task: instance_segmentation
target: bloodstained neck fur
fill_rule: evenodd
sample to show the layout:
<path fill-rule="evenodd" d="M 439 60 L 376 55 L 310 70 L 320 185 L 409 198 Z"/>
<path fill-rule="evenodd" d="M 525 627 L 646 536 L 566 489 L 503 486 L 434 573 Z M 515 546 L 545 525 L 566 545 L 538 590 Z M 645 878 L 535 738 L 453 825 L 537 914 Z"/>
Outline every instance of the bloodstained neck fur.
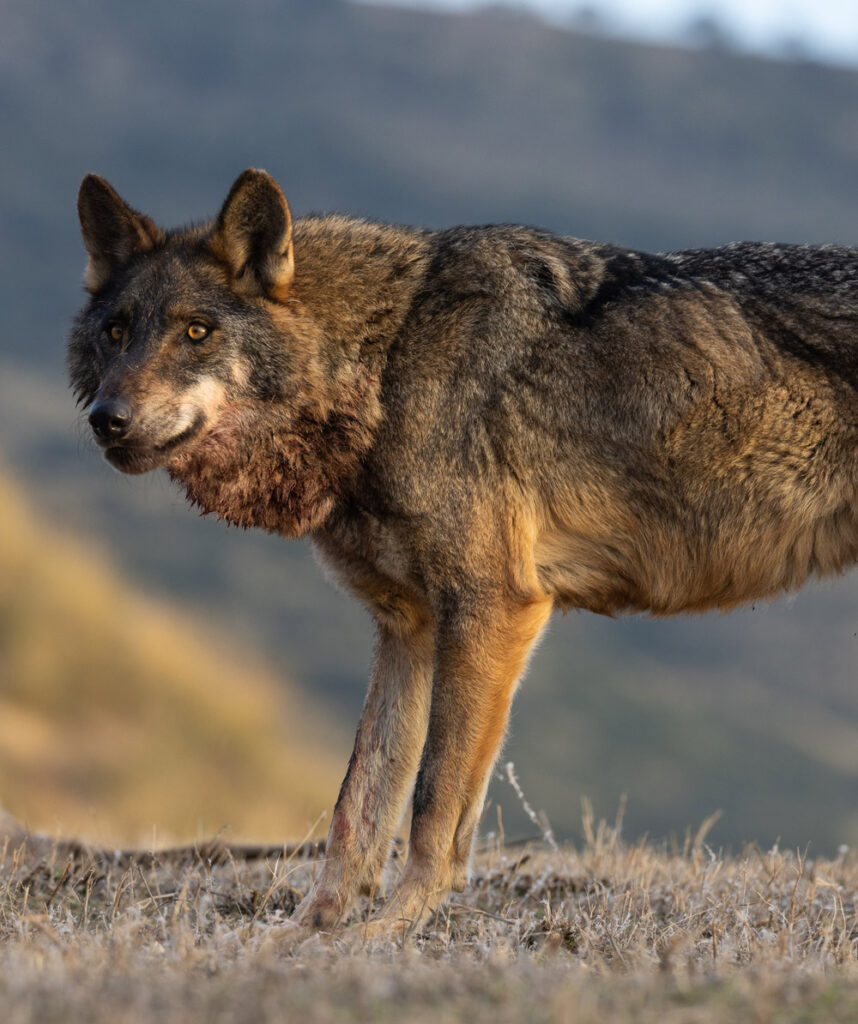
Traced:
<path fill-rule="evenodd" d="M 220 411 L 211 428 L 168 463 L 170 477 L 184 485 L 189 502 L 234 525 L 258 527 L 293 538 L 320 529 L 354 482 L 362 458 L 371 447 L 382 414 L 379 397 L 387 353 L 404 322 L 414 294 L 424 276 L 429 245 L 427 233 L 336 217 L 300 219 L 294 229 L 295 276 L 284 304 L 266 303 L 288 355 L 289 372 L 279 396 L 272 400 L 239 393 Z"/>

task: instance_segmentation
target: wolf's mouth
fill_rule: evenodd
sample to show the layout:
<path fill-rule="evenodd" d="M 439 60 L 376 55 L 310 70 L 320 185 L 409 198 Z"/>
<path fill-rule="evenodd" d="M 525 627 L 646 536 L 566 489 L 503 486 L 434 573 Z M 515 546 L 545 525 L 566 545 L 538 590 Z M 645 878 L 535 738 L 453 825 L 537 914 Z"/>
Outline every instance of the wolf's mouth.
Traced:
<path fill-rule="evenodd" d="M 173 451 L 177 447 L 193 437 L 201 430 L 206 418 L 203 412 L 199 411 L 190 425 L 172 439 L 154 447 L 156 452 L 165 453 Z"/>
<path fill-rule="evenodd" d="M 160 467 L 167 461 L 166 457 L 183 444 L 193 438 L 201 431 L 207 417 L 200 411 L 190 425 L 168 441 L 152 446 L 145 446 L 133 443 L 113 445 L 104 450 L 105 457 L 110 464 L 124 473 L 134 475 L 141 474 Z"/>

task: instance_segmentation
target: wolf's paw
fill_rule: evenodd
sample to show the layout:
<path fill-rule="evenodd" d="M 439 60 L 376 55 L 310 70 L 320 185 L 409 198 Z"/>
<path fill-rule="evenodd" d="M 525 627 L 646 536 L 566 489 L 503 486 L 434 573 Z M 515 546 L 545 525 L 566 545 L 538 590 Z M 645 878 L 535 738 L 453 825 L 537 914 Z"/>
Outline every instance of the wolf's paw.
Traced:
<path fill-rule="evenodd" d="M 365 921 L 352 923 L 343 929 L 336 937 L 336 946 L 350 950 L 366 948 L 395 946 L 401 948 L 414 941 L 421 931 L 418 923 L 400 916 L 386 915 L 382 913 Z"/>
<path fill-rule="evenodd" d="M 312 888 L 295 910 L 289 921 L 290 925 L 304 930 L 306 936 L 313 931 L 330 931 L 336 928 L 343 918 L 346 909 L 345 902 L 338 894 L 317 888 Z"/>
<path fill-rule="evenodd" d="M 277 926 L 266 929 L 264 937 L 261 942 L 259 949 L 275 956 L 288 956 L 294 954 L 313 934 L 311 930 L 287 920 L 278 924 Z"/>
<path fill-rule="evenodd" d="M 373 944 L 394 944 L 403 946 L 421 934 L 434 915 L 438 905 L 441 901 L 437 893 L 433 899 L 423 888 L 406 886 L 391 893 L 382 907 L 367 920 L 350 925 L 338 936 L 338 941 L 352 947 Z"/>

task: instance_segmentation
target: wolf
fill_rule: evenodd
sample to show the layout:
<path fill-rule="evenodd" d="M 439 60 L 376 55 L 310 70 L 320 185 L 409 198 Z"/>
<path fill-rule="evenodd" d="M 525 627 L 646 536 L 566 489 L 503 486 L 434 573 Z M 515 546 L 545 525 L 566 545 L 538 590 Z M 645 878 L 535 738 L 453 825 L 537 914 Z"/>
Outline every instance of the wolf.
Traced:
<path fill-rule="evenodd" d="M 330 929 L 346 921 L 360 893 L 376 891 L 411 793 L 409 856 L 395 892 L 374 915 L 378 930 L 425 922 L 451 891 L 464 888 L 489 777 L 506 731 L 509 707 L 533 647 L 555 608 L 664 615 L 737 605 L 794 589 L 811 576 L 837 573 L 858 558 L 858 249 L 743 242 L 713 249 L 649 254 L 511 225 L 425 230 L 332 215 L 294 219 L 277 181 L 252 168 L 236 180 L 215 220 L 168 232 L 128 205 L 104 179 L 88 174 L 78 193 L 89 299 L 74 323 L 67 351 L 71 382 L 107 461 L 125 474 L 164 469 L 198 507 L 231 523 L 311 540 L 324 566 L 371 610 L 377 631 L 374 664 L 350 762 L 334 809 L 323 868 L 293 917 L 304 929 Z"/>

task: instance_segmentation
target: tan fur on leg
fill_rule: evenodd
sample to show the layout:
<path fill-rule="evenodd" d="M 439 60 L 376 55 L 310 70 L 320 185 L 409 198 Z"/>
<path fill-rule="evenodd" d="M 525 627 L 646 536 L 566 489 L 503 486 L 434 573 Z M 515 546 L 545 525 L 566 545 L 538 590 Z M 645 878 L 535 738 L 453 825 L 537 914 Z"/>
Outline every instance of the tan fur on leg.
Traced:
<path fill-rule="evenodd" d="M 293 920 L 316 927 L 332 927 L 347 913 L 361 890 L 377 889 L 408 792 L 412 786 L 428 723 L 432 673 L 432 631 L 426 624 L 403 636 L 381 624 L 372 677 L 349 768 L 335 808 L 326 851 L 326 861 L 317 883 L 296 911 Z"/>
<path fill-rule="evenodd" d="M 401 885 L 389 900 L 381 917 L 394 934 L 405 921 L 414 926 L 436 909 L 451 889 L 461 890 L 466 884 L 473 842 L 491 770 L 504 737 L 511 702 L 531 648 L 550 617 L 551 599 L 541 596 L 524 603 L 506 597 L 483 603 L 478 613 L 461 617 L 439 629 L 429 728 L 415 793 L 409 859 Z"/>

